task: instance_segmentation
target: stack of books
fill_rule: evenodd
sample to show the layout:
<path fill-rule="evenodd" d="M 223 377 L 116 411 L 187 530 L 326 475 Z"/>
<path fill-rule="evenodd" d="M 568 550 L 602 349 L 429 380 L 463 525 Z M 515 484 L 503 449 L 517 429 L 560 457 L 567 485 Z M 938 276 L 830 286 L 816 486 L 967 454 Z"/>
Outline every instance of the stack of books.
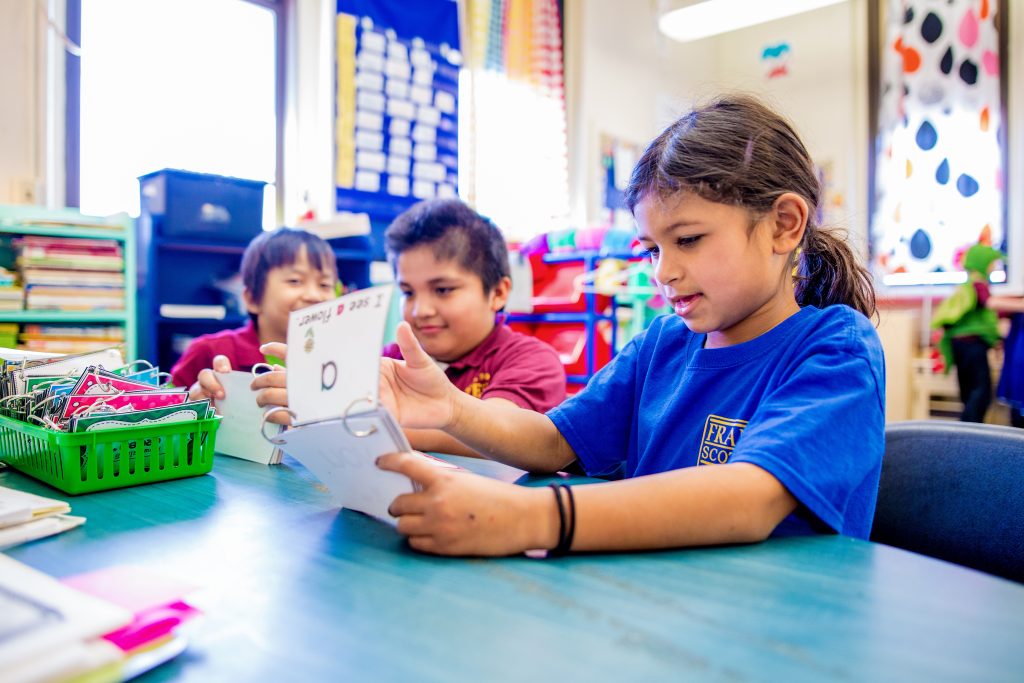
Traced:
<path fill-rule="evenodd" d="M 119 326 L 104 326 L 100 325 L 82 326 L 49 325 L 43 324 L 26 324 L 18 337 L 18 348 L 27 350 L 56 353 L 80 353 L 99 350 L 120 344 L 125 341 L 124 328 Z"/>
<path fill-rule="evenodd" d="M 0 323 L 0 347 L 7 348 L 14 348 L 17 344 L 19 329 L 19 325 L 16 323 Z"/>
<path fill-rule="evenodd" d="M 121 244 L 116 240 L 38 236 L 26 236 L 13 240 L 16 258 L 25 292 L 25 308 L 31 310 L 91 311 L 120 310 L 124 309 L 124 257 Z"/>
<path fill-rule="evenodd" d="M 16 274 L 6 268 L 0 267 L 0 311 L 19 311 L 23 309 L 24 301 L 24 295 L 22 287 L 16 283 Z"/>

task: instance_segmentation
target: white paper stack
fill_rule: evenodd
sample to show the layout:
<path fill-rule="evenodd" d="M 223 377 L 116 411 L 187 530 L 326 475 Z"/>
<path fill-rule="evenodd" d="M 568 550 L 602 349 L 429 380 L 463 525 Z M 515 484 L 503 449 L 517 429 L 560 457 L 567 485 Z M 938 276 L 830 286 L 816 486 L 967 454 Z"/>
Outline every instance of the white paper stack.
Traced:
<path fill-rule="evenodd" d="M 78 526 L 85 522 L 85 518 L 68 515 L 71 506 L 66 502 L 35 495 L 5 487 L 0 487 L 0 550 L 25 542 L 56 534 Z"/>

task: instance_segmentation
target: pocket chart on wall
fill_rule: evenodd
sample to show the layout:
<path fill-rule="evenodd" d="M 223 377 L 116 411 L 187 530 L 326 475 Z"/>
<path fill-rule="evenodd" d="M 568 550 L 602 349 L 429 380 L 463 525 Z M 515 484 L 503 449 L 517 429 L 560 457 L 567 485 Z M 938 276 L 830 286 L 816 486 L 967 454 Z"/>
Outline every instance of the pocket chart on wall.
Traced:
<path fill-rule="evenodd" d="M 380 360 L 385 324 L 393 293 L 393 284 L 358 291 L 336 299 L 291 313 L 289 318 L 287 359 L 289 407 L 294 415 L 293 424 L 300 425 L 357 412 L 376 406 L 378 401 Z"/>
<path fill-rule="evenodd" d="M 420 0 L 398 4 L 388 0 L 338 0 L 336 24 L 336 81 L 335 172 L 337 209 L 392 217 L 420 199 L 456 196 L 458 164 L 458 79 L 462 56 L 460 52 L 457 3 L 450 0 Z"/>

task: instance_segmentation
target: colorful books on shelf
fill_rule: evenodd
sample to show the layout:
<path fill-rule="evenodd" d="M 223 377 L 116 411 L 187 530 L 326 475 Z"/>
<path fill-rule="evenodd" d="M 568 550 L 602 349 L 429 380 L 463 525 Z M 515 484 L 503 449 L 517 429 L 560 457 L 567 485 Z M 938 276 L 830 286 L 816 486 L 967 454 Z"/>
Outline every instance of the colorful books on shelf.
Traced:
<path fill-rule="evenodd" d="M 0 323 L 0 347 L 13 348 L 17 345 L 17 341 L 19 332 L 19 323 Z"/>
<path fill-rule="evenodd" d="M 6 268 L 0 267 L 0 311 L 17 311 L 22 309 L 24 305 L 24 292 L 22 287 L 17 282 L 17 274 Z"/>
<path fill-rule="evenodd" d="M 119 326 L 75 326 L 32 324 L 26 324 L 18 336 L 19 348 L 28 350 L 59 353 L 77 353 L 103 349 L 123 343 L 125 339 L 124 328 Z"/>
<path fill-rule="evenodd" d="M 25 236 L 12 240 L 25 294 L 25 309 L 30 310 L 92 311 L 124 310 L 125 292 L 124 258 L 122 246 L 116 240 L 38 236 Z"/>

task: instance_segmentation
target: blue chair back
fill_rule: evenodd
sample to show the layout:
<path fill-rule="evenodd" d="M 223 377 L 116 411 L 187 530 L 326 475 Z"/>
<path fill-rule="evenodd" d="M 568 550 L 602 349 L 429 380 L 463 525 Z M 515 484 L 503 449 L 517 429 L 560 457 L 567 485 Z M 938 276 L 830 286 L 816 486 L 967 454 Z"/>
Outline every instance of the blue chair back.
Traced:
<path fill-rule="evenodd" d="M 913 551 L 1018 581 L 1024 582 L 1024 430 L 994 425 L 943 421 L 909 421 L 886 425 L 886 443 L 877 504 L 871 540 Z"/>

